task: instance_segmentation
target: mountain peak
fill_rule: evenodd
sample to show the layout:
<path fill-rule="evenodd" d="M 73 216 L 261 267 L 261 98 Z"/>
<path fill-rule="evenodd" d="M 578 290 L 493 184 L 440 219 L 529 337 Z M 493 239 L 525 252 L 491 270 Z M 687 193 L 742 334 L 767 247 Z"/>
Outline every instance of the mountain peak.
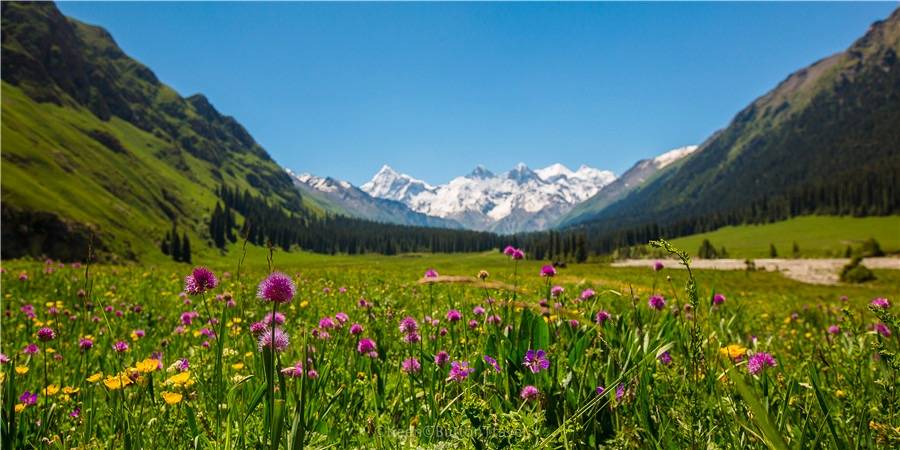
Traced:
<path fill-rule="evenodd" d="M 466 177 L 468 178 L 475 179 L 485 179 L 492 178 L 495 176 L 491 171 L 487 169 L 482 165 L 478 164 Z"/>

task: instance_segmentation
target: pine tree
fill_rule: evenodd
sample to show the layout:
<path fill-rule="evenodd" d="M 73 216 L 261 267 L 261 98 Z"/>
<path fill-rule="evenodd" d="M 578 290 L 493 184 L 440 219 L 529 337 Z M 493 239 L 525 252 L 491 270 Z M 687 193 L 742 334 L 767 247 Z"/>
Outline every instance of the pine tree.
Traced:
<path fill-rule="evenodd" d="M 173 225 L 172 239 L 171 244 L 171 250 L 170 252 L 173 260 L 178 262 L 182 262 L 182 248 L 180 239 L 177 231 Z"/>
<path fill-rule="evenodd" d="M 166 255 L 170 255 L 170 247 L 171 233 L 167 232 L 165 237 L 164 238 L 161 242 L 160 247 L 161 252 Z"/>
<path fill-rule="evenodd" d="M 778 257 L 778 253 L 776 247 L 775 248 L 774 244 L 770 243 L 769 254 L 770 257 L 772 258 L 776 258 Z"/>

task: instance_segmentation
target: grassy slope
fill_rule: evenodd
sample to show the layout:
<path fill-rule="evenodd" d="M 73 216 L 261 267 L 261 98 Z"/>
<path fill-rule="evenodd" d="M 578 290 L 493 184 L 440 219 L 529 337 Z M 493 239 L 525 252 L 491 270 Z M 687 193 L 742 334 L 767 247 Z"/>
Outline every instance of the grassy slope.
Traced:
<path fill-rule="evenodd" d="M 717 249 L 725 245 L 730 257 L 746 258 L 769 257 L 769 243 L 775 244 L 780 256 L 791 256 L 792 243 L 797 242 L 803 257 L 841 256 L 848 244 L 854 246 L 869 238 L 875 238 L 886 252 L 900 252 L 900 216 L 874 217 L 858 218 L 844 217 L 807 216 L 770 224 L 733 226 L 724 227 L 715 231 L 679 238 L 671 241 L 677 246 L 695 254 L 704 239 L 708 239 Z"/>

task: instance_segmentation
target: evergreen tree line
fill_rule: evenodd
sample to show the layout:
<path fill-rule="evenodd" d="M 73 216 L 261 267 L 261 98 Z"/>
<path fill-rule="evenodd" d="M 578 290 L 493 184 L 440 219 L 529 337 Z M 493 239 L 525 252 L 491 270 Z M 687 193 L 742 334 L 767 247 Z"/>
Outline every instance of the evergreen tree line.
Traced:
<path fill-rule="evenodd" d="M 191 263 L 192 261 L 190 240 L 186 232 L 179 238 L 177 227 L 174 223 L 172 230 L 168 231 L 161 243 L 160 248 L 163 254 L 169 255 L 174 261 L 181 262 Z"/>
<path fill-rule="evenodd" d="M 237 188 L 221 186 L 217 191 L 223 205 L 214 210 L 209 223 L 211 237 L 217 246 L 231 239 L 233 231 L 238 227 L 234 215 L 235 211 L 245 217 L 238 234 L 255 245 L 266 245 L 270 243 L 287 251 L 293 246 L 313 252 L 331 254 L 341 253 L 352 254 L 375 253 L 390 255 L 409 252 L 477 252 L 499 248 L 506 240 L 492 233 L 387 224 L 337 216 L 316 217 L 303 210 L 295 211 L 271 204 L 263 198 L 255 197 L 246 190 L 239 192 Z"/>

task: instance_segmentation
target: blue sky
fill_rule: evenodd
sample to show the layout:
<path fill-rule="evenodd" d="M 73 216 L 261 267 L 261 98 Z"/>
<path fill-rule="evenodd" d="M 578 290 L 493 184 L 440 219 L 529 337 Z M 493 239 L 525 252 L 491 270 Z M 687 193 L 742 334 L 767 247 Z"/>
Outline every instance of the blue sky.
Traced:
<path fill-rule="evenodd" d="M 154 70 L 158 77 L 185 96 L 203 92 L 222 113 L 235 116 L 280 164 L 293 169 L 342 178 L 360 185 L 385 163 L 433 183 L 445 182 L 481 164 L 501 172 L 521 161 L 536 169 L 557 161 L 574 168 L 585 164 L 621 173 L 637 160 L 679 146 L 700 142 L 730 121 L 735 113 L 797 69 L 849 46 L 874 21 L 888 16 L 897 3 L 764 3 L 542 4 L 202 3 L 60 3 L 63 13 L 107 28 L 125 51 Z"/>

